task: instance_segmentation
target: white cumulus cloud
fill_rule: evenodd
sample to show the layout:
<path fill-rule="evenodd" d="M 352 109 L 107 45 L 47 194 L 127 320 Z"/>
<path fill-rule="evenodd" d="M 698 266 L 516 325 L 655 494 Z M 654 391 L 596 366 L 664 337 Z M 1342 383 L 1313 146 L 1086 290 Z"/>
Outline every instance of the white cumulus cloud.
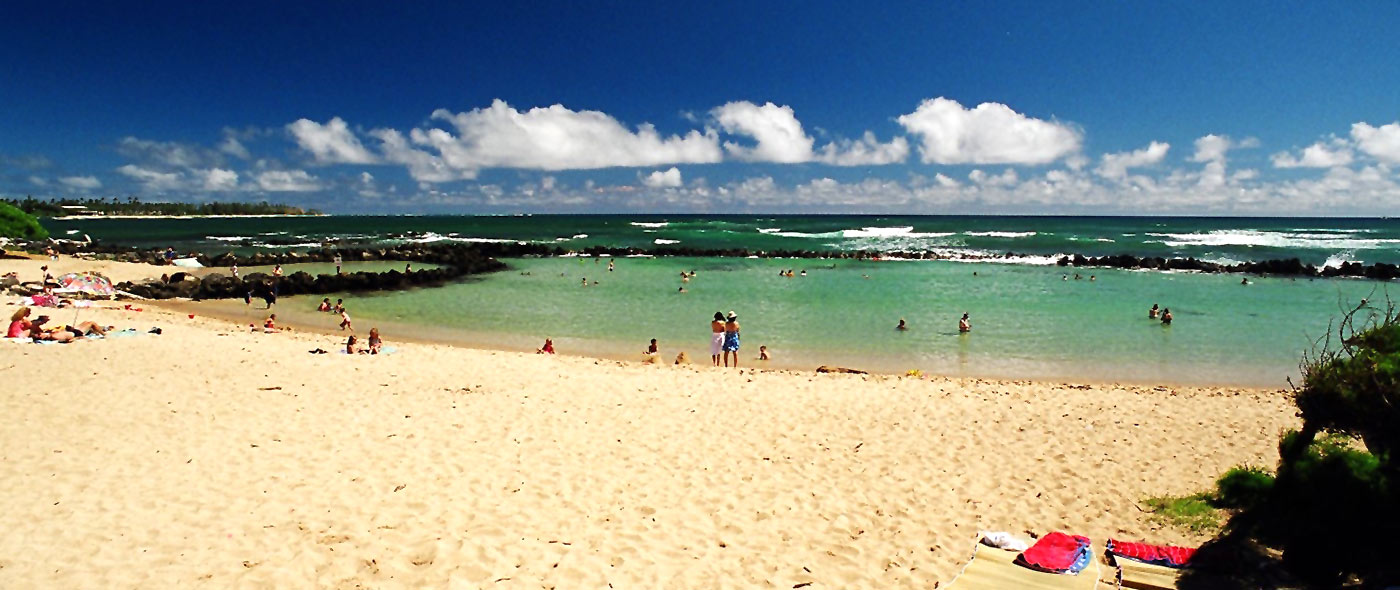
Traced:
<path fill-rule="evenodd" d="M 908 142 L 904 137 L 896 137 L 888 143 L 880 143 L 872 132 L 867 131 L 860 140 L 836 140 L 824 146 L 817 155 L 817 160 L 828 164 L 841 166 L 884 165 L 900 163 L 906 160 L 910 150 Z"/>
<path fill-rule="evenodd" d="M 1147 147 L 1128 152 L 1110 153 L 1102 155 L 1100 164 L 1095 172 L 1104 178 L 1113 179 L 1123 179 L 1130 168 L 1146 166 L 1162 162 L 1170 147 L 1168 143 L 1153 141 Z"/>
<path fill-rule="evenodd" d="M 683 185 L 681 173 L 677 167 L 673 167 L 664 171 L 654 171 L 650 174 L 642 178 L 642 183 L 646 186 L 654 188 L 670 188 L 679 187 Z"/>
<path fill-rule="evenodd" d="M 606 113 L 595 111 L 573 111 L 559 104 L 520 112 L 499 99 L 489 107 L 455 114 L 442 108 L 434 112 L 431 118 L 451 124 L 456 134 L 437 128 L 411 130 L 410 137 L 415 144 L 433 148 L 447 167 L 472 174 L 483 168 L 510 168 L 548 170 L 593 169 L 612 167 L 634 167 L 681 163 L 714 163 L 722 159 L 716 135 L 693 130 L 684 135 L 663 136 L 650 124 L 640 124 L 634 132 Z"/>
<path fill-rule="evenodd" d="M 412 178 L 421 183 L 438 183 L 464 179 L 474 179 L 478 171 L 474 168 L 456 169 L 451 167 L 439 157 L 431 153 L 413 147 L 399 131 L 390 129 L 377 129 L 369 133 L 381 141 L 380 149 L 386 161 L 406 166 Z"/>
<path fill-rule="evenodd" d="M 816 161 L 835 166 L 886 165 L 905 161 L 909 152 L 908 141 L 902 137 L 896 137 L 888 143 L 880 143 L 872 132 L 867 131 L 857 140 L 837 139 L 814 151 L 815 140 L 806 133 L 791 107 L 777 105 L 770 102 L 760 105 L 745 101 L 735 101 L 713 109 L 710 114 L 725 133 L 753 138 L 754 146 L 748 146 L 733 142 L 723 142 L 724 149 L 735 159 L 754 162 L 797 163 Z"/>
<path fill-rule="evenodd" d="M 216 168 L 206 170 L 198 171 L 198 175 L 202 177 L 202 189 L 209 191 L 231 191 L 238 188 L 238 173 L 232 170 Z"/>
<path fill-rule="evenodd" d="M 1379 160 L 1390 163 L 1400 163 L 1400 123 L 1392 123 L 1377 127 L 1372 126 L 1363 122 L 1353 124 L 1351 131 L 1352 138 L 1356 141 L 1358 149 L 1365 153 L 1374 157 Z"/>
<path fill-rule="evenodd" d="M 102 183 L 94 176 L 72 176 L 59 178 L 60 183 L 70 188 L 82 190 L 93 190 L 101 187 Z"/>
<path fill-rule="evenodd" d="M 182 187 L 182 177 L 180 173 L 174 172 L 162 172 L 131 164 L 127 164 L 117 168 L 118 172 L 139 182 L 148 190 L 155 191 L 164 191 L 176 189 Z"/>
<path fill-rule="evenodd" d="M 738 160 L 783 163 L 800 163 L 812 160 L 814 139 L 807 135 L 790 106 L 779 106 L 769 102 L 761 106 L 747 101 L 735 101 L 713 109 L 710 113 L 725 132 L 754 138 L 756 145 L 749 147 L 732 142 L 724 142 L 724 149 Z"/>
<path fill-rule="evenodd" d="M 1280 152 L 1273 155 L 1270 159 L 1276 168 L 1327 168 L 1349 165 L 1353 160 L 1353 152 L 1341 141 L 1334 141 L 1329 144 L 1322 142 L 1318 142 L 1303 149 L 1300 156 L 1295 156 L 1286 152 Z"/>
<path fill-rule="evenodd" d="M 348 126 L 346 122 L 338 117 L 334 117 L 324 125 L 304 118 L 287 125 L 287 129 L 292 135 L 300 147 L 313 155 L 317 163 L 326 164 L 367 164 L 377 161 L 372 153 L 364 147 Z"/>
<path fill-rule="evenodd" d="M 983 103 L 972 109 L 966 109 L 957 101 L 940 97 L 923 101 L 914 112 L 900 116 L 897 120 L 908 132 L 921 138 L 920 150 L 922 162 L 942 164 L 1046 164 L 1079 151 L 1082 140 L 1079 131 L 1067 125 L 1033 118 L 1016 112 L 1000 103 Z"/>
<path fill-rule="evenodd" d="M 257 174 L 256 179 L 258 187 L 265 191 L 274 192 L 301 192 L 316 191 L 322 188 L 318 179 L 303 170 L 270 170 Z"/>

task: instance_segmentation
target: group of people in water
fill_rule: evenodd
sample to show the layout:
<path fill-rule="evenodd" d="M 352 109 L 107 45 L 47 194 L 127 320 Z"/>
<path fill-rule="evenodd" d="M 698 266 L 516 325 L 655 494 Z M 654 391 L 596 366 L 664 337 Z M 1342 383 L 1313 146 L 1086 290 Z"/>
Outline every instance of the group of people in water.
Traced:
<path fill-rule="evenodd" d="M 964 313 L 961 317 L 958 325 L 959 333 L 969 333 L 971 330 L 970 317 L 968 313 Z M 905 319 L 900 318 L 895 328 L 898 331 L 906 331 L 910 329 Z"/>
<path fill-rule="evenodd" d="M 1173 317 L 1169 308 L 1159 308 L 1158 304 L 1154 303 L 1148 313 L 1148 318 L 1160 320 L 1162 325 L 1169 325 L 1172 323 Z"/>

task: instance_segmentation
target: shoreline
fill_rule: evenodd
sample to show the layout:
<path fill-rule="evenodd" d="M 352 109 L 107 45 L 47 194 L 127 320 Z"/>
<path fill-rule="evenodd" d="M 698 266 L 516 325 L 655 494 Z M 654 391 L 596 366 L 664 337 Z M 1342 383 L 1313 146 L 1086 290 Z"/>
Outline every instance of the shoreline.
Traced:
<path fill-rule="evenodd" d="M 1259 393 L 1282 393 L 1288 390 L 1284 387 L 1223 382 L 1187 382 L 1158 379 L 1143 379 L 1078 376 L 1063 378 L 1018 377 L 1013 375 L 957 375 L 931 371 L 921 371 L 922 377 L 909 377 L 904 372 L 871 370 L 857 366 L 847 366 L 872 377 L 910 379 L 972 380 L 991 383 L 1054 386 L 1113 386 L 1184 388 L 1210 388 Z M 251 317 L 257 327 L 269 313 L 278 313 L 276 306 L 270 311 L 259 306 L 256 299 L 251 307 L 251 316 L 231 311 L 233 304 L 226 300 L 206 301 L 180 300 L 150 300 L 141 302 L 148 307 L 161 308 L 179 315 L 189 314 L 231 322 L 246 330 L 245 322 Z M 413 325 L 387 321 L 376 324 L 390 343 L 409 343 L 487 352 L 534 354 L 534 348 L 502 346 L 449 337 L 432 338 L 411 335 Z M 779 362 L 767 364 L 746 357 L 742 367 L 713 367 L 707 357 L 689 357 L 688 366 L 700 369 L 737 370 L 778 373 L 805 376 L 816 375 L 817 366 L 845 366 L 832 363 L 810 366 L 790 364 Z M 337 337 L 342 350 L 348 333 L 333 327 L 335 315 L 323 314 L 331 324 L 318 324 L 302 320 L 303 314 L 320 312 L 298 310 L 291 316 L 279 316 L 278 325 L 293 328 L 292 332 Z M 648 362 L 640 355 L 561 353 L 555 355 L 584 360 L 613 362 L 639 366 L 674 366 L 675 354 L 663 354 L 657 362 Z M 277 306 L 303 302 L 314 303 L 318 295 L 282 297 Z M 358 318 L 362 326 L 353 333 L 362 337 L 368 333 L 368 323 Z M 391 330 L 385 331 L 381 326 L 391 326 Z"/>

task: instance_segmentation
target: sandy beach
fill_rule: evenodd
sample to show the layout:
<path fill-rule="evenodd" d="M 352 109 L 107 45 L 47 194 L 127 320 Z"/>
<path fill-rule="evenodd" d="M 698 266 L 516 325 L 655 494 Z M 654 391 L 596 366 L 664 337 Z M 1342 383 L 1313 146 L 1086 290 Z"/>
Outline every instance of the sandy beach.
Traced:
<path fill-rule="evenodd" d="M 1065 531 L 1092 537 L 1195 545 L 1206 537 L 1153 524 L 1140 507 L 1143 497 L 1203 491 L 1231 465 L 1273 465 L 1278 433 L 1299 423 L 1285 393 L 1279 391 L 837 375 L 633 363 L 396 342 L 394 355 L 346 356 L 340 336 L 309 333 L 252 334 L 244 324 L 181 314 L 144 301 L 140 312 L 111 307 L 78 310 L 79 318 L 136 329 L 139 335 L 65 345 L 2 344 L 0 370 L 9 384 L 0 412 L 0 588 L 602 588 L 795 588 L 929 588 L 952 579 L 969 556 L 978 530 Z M 96 269 L 119 281 L 160 275 L 158 267 L 65 259 L 52 272 Z M 0 270 L 33 279 L 42 261 L 2 260 Z M 73 310 L 50 314 L 67 323 Z"/>

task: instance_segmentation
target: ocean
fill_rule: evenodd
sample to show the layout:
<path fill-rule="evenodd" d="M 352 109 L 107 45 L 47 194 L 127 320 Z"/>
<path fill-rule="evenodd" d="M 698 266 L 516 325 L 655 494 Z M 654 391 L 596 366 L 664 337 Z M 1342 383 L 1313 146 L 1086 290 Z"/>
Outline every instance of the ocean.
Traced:
<path fill-rule="evenodd" d="M 1373 302 L 1363 314 L 1382 312 L 1389 284 L 1368 280 L 1253 277 L 1243 286 L 1239 275 L 1057 267 L 1052 262 L 1065 254 L 1191 257 L 1225 264 L 1295 257 L 1317 266 L 1347 261 L 1400 263 L 1400 221 L 1388 219 L 1032 217 L 746 216 L 535 216 L 501 217 L 372 217 L 44 220 L 54 234 L 133 245 L 212 253 L 318 248 L 329 242 L 351 245 L 448 241 L 546 242 L 571 251 L 595 245 L 612 247 L 845 251 L 933 251 L 953 260 L 886 260 L 654 257 L 615 258 L 616 270 L 607 271 L 607 260 L 579 257 L 511 259 L 510 270 L 438 288 L 379 294 L 342 294 L 360 331 L 377 325 L 390 341 L 396 336 L 529 351 L 551 337 L 561 353 L 637 360 L 650 338 L 657 338 L 667 359 L 684 350 L 693 362 L 708 362 L 709 319 L 717 311 L 738 313 L 743 330 L 743 365 L 808 370 L 824 363 L 895 374 L 913 370 L 951 376 L 1283 387 L 1298 375 L 1298 361 L 1345 311 L 1365 299 Z M 338 321 L 314 312 L 315 300 L 290 298 L 277 305 L 278 318 L 333 325 Z M 1152 304 L 1171 309 L 1176 321 L 1169 327 L 1147 318 Z M 973 332 L 959 335 L 956 321 L 969 313 Z M 773 361 L 756 362 L 758 345 L 769 347 Z M 259 314 L 225 302 L 227 313 Z M 894 330 L 899 318 L 908 321 L 909 331 Z M 683 283 L 679 274 L 691 271 L 696 277 Z"/>

